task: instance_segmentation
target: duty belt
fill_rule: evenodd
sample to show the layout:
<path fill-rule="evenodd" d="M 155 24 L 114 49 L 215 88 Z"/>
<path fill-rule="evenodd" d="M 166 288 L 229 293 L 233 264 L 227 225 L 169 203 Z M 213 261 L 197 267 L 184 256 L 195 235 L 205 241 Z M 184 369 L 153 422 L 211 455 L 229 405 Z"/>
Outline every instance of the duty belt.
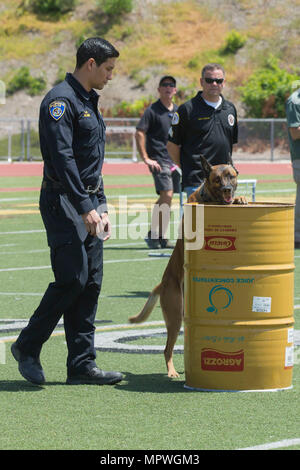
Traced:
<path fill-rule="evenodd" d="M 63 187 L 59 182 L 52 180 L 53 181 L 43 180 L 42 183 L 42 189 L 59 190 L 57 191 L 64 192 L 64 188 Z"/>
<path fill-rule="evenodd" d="M 102 184 L 102 176 L 100 175 L 97 185 L 94 187 L 90 185 L 85 188 L 88 193 L 90 194 L 94 194 L 98 192 Z"/>
<path fill-rule="evenodd" d="M 43 180 L 42 183 L 42 188 L 45 189 L 56 190 L 60 191 L 65 192 L 63 185 L 59 182 L 54 180 Z M 86 190 L 88 194 L 96 194 L 99 190 L 101 186 L 102 182 L 102 176 L 100 176 L 98 182 L 96 186 L 89 185 L 84 189 Z"/>

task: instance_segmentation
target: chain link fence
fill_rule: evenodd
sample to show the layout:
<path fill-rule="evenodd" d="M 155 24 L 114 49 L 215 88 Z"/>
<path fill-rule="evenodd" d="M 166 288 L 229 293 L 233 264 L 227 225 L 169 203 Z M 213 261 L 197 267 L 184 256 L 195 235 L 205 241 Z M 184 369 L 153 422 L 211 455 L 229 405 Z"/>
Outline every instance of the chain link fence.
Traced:
<path fill-rule="evenodd" d="M 285 119 L 239 119 L 239 140 L 238 144 L 234 146 L 233 157 L 234 161 L 245 160 L 249 161 L 262 160 L 271 161 L 286 160 L 290 160 L 287 125 Z M 39 146 L 38 127 L 38 119 L 12 118 L 0 118 L 0 160 L 9 162 L 16 161 L 37 161 L 42 159 Z M 105 120 L 106 126 L 106 159 L 116 158 L 137 161 L 138 156 L 135 139 L 135 127 L 139 120 L 138 118 L 110 118 Z"/>

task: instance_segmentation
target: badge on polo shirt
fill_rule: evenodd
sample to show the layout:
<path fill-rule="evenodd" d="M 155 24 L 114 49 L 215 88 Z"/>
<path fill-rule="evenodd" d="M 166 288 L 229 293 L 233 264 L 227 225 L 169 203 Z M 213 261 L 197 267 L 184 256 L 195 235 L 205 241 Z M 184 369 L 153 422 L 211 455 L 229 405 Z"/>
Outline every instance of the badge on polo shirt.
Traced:
<path fill-rule="evenodd" d="M 172 119 L 172 125 L 177 125 L 179 122 L 179 114 L 176 112 L 175 112 Z"/>
<path fill-rule="evenodd" d="M 65 111 L 66 107 L 66 103 L 62 101 L 54 101 L 50 103 L 49 107 L 49 111 L 52 118 L 56 121 L 58 121 L 63 115 Z"/>
<path fill-rule="evenodd" d="M 235 118 L 233 114 L 229 114 L 228 117 L 228 122 L 230 126 L 233 126 L 235 122 Z"/>

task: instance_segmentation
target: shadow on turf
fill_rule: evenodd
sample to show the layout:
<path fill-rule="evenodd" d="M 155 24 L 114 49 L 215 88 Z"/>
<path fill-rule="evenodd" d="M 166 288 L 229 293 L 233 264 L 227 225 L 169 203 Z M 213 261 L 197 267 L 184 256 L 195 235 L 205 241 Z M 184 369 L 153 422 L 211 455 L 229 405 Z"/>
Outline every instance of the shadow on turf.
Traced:
<path fill-rule="evenodd" d="M 110 247 L 109 245 L 106 246 L 106 250 L 119 251 L 149 251 L 149 247 L 148 246 L 147 247 L 145 242 L 145 245 L 146 246 L 141 247 L 135 246 L 130 247 L 126 246 L 122 247 L 121 246 L 115 247 L 114 246 Z"/>
<path fill-rule="evenodd" d="M 123 372 L 124 380 L 118 384 L 112 386 L 120 391 L 126 391 L 144 393 L 193 393 L 199 393 L 199 392 L 187 389 L 184 388 L 185 382 L 184 380 L 168 378 L 166 374 L 133 374 L 129 372 Z M 1 396 L 1 392 L 32 392 L 41 391 L 50 386 L 62 386 L 66 385 L 64 381 L 46 381 L 43 386 L 32 384 L 24 380 L 0 380 L 0 398 Z M 183 371 L 179 373 L 184 377 Z M 95 387 L 95 384 L 90 386 Z M 79 385 L 80 387 L 84 385 Z"/>
<path fill-rule="evenodd" d="M 134 374 L 127 372 L 128 373 L 123 372 L 124 376 L 124 380 L 118 384 L 114 387 L 121 391 L 129 391 L 143 393 L 143 392 L 148 393 L 190 393 L 194 390 L 189 390 L 184 388 L 185 380 L 180 380 L 180 378 L 184 376 L 183 372 L 179 372 L 181 377 L 177 379 L 171 379 L 165 374 Z"/>
<path fill-rule="evenodd" d="M 148 291 L 131 291 L 126 294 L 122 295 L 109 295 L 106 297 L 111 298 L 148 298 L 150 294 L 150 292 Z"/>
<path fill-rule="evenodd" d="M 4 391 L 9 392 L 19 392 L 21 391 L 26 392 L 39 391 L 43 390 L 43 387 L 38 385 L 32 384 L 24 380 L 0 380 L 0 393 Z"/>

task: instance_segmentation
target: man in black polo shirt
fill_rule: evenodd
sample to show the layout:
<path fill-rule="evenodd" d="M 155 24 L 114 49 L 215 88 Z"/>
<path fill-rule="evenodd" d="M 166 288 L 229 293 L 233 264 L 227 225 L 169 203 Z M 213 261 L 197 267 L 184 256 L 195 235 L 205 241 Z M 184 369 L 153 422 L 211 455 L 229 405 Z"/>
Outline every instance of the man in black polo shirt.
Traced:
<path fill-rule="evenodd" d="M 169 241 L 164 237 L 169 223 L 170 210 L 173 192 L 179 192 L 179 185 L 180 177 L 168 152 L 166 146 L 168 139 L 168 134 L 174 113 L 178 109 L 172 100 L 176 92 L 176 80 L 171 76 L 165 76 L 160 79 L 158 90 L 159 94 L 159 99 L 147 108 L 137 126 L 136 139 L 138 150 L 142 159 L 148 167 L 153 176 L 155 184 L 156 191 L 159 196 L 154 206 L 152 217 L 151 227 L 145 240 L 149 248 L 167 248 L 171 247 Z"/>
<path fill-rule="evenodd" d="M 236 107 L 224 98 L 221 94 L 225 84 L 225 70 L 218 64 L 207 64 L 203 69 L 200 81 L 202 88 L 195 97 L 180 106 L 174 115 L 169 133 L 167 148 L 173 160 L 182 169 L 182 185 L 187 197 L 194 192 L 203 180 L 204 176 L 199 156 L 202 153 L 211 165 L 227 163 L 232 153 L 233 144 L 237 143 L 238 131 Z"/>

